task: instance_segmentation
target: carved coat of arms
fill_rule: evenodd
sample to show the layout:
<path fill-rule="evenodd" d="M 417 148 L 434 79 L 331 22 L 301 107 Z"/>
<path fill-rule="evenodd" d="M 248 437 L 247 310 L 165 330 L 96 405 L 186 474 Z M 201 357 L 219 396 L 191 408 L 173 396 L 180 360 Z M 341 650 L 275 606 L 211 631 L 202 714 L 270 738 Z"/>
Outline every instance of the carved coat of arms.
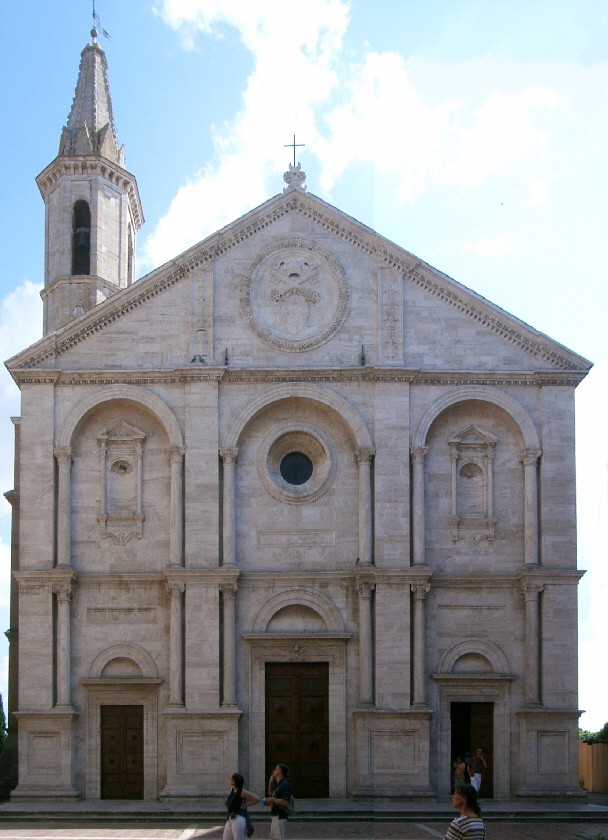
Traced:
<path fill-rule="evenodd" d="M 348 312 L 350 291 L 343 269 L 332 256 L 315 243 L 298 237 L 286 240 L 281 240 L 268 246 L 253 259 L 244 273 L 241 283 L 241 310 L 246 321 L 261 340 L 278 349 L 290 351 L 310 350 L 329 340 L 341 326 Z"/>

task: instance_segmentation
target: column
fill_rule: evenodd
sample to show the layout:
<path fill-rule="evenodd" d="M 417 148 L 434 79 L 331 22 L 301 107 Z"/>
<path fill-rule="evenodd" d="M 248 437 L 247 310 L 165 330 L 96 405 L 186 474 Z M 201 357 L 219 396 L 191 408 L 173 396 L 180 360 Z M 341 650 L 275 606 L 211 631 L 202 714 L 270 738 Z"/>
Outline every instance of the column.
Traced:
<path fill-rule="evenodd" d="M 236 538 L 235 515 L 235 467 L 238 455 L 238 448 L 219 450 L 223 461 L 223 565 L 229 567 L 236 567 Z"/>
<path fill-rule="evenodd" d="M 423 583 L 411 584 L 411 589 L 413 596 L 413 705 L 426 705 L 425 686 L 425 657 L 426 653 L 425 636 L 425 602 L 426 596 L 430 589 L 430 585 Z"/>
<path fill-rule="evenodd" d="M 185 590 L 185 584 L 170 581 L 166 588 L 171 597 L 170 614 L 170 696 L 169 701 L 170 705 L 183 706 L 183 656 L 182 619 L 183 601 L 182 597 Z"/>
<path fill-rule="evenodd" d="M 535 581 L 523 581 L 521 585 L 525 601 L 525 639 L 524 662 L 525 690 L 525 704 L 541 705 L 540 690 L 540 648 L 541 640 L 539 630 L 539 597 L 545 586 Z"/>
<path fill-rule="evenodd" d="M 411 447 L 411 454 L 413 466 L 412 497 L 413 565 L 425 565 L 425 498 L 424 475 L 424 459 L 428 451 L 428 447 Z"/>
<path fill-rule="evenodd" d="M 56 566 L 70 566 L 71 538 L 71 474 L 72 452 L 70 447 L 56 448 L 54 452 L 58 465 L 57 527 L 57 539 Z"/>
<path fill-rule="evenodd" d="M 538 551 L 539 539 L 538 531 L 537 470 L 537 463 L 541 454 L 541 450 L 532 450 L 526 449 L 522 454 L 520 459 L 524 466 L 524 519 L 525 535 L 524 562 L 526 566 L 534 566 L 539 565 L 539 555 Z"/>
<path fill-rule="evenodd" d="M 375 586 L 371 581 L 357 578 L 357 589 L 359 597 L 359 700 L 362 705 L 373 705 L 374 701 L 373 680 L 373 638 L 372 615 L 372 592 Z"/>
<path fill-rule="evenodd" d="M 180 447 L 172 447 L 169 452 L 170 458 L 170 511 L 169 566 L 183 566 L 183 561 L 183 489 L 183 461 L 184 449 Z"/>
<path fill-rule="evenodd" d="M 235 631 L 235 599 L 237 587 L 236 583 L 226 583 L 219 586 L 223 599 L 223 695 L 222 706 L 236 706 L 236 654 Z"/>
<path fill-rule="evenodd" d="M 107 440 L 99 440 L 100 474 L 101 479 L 100 486 L 100 515 L 97 520 L 105 524 L 107 520 L 106 497 L 107 493 L 106 478 Z"/>
<path fill-rule="evenodd" d="M 52 591 L 57 597 L 56 659 L 56 706 L 71 707 L 71 671 L 70 667 L 71 645 L 70 620 L 70 603 L 73 592 L 71 584 L 53 584 Z"/>
<path fill-rule="evenodd" d="M 374 448 L 358 448 L 355 454 L 358 465 L 359 515 L 359 566 L 371 566 L 373 561 L 372 540 L 372 517 L 371 464 L 374 453 Z"/>

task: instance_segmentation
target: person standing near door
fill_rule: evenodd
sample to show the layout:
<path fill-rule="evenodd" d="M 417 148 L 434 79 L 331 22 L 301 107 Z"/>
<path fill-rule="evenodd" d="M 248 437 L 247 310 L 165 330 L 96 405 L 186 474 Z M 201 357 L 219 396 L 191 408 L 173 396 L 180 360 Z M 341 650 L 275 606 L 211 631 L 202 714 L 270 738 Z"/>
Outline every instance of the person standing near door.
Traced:
<path fill-rule="evenodd" d="M 285 830 L 288 814 L 289 803 L 291 798 L 291 792 L 289 783 L 287 779 L 288 771 L 288 767 L 284 764 L 277 764 L 273 771 L 272 776 L 276 784 L 273 795 L 267 797 L 263 800 L 263 804 L 271 807 L 271 823 L 270 840 L 284 840 L 285 836 Z"/>
<path fill-rule="evenodd" d="M 483 752 L 481 748 L 477 749 L 476 755 L 472 759 L 469 768 L 469 773 L 471 781 L 471 784 L 475 789 L 478 794 L 479 792 L 482 780 L 482 774 L 487 766 L 486 762 L 483 756 Z"/>
<path fill-rule="evenodd" d="M 247 836 L 251 836 L 247 828 L 248 818 L 246 807 L 250 804 L 257 804 L 261 800 L 256 795 L 244 789 L 244 777 L 238 773 L 234 773 L 230 779 L 230 791 L 225 803 L 228 817 L 223 834 L 223 840 L 245 840 L 245 835 L 247 830 Z M 250 826 L 251 833 L 253 833 L 252 827 Z"/>

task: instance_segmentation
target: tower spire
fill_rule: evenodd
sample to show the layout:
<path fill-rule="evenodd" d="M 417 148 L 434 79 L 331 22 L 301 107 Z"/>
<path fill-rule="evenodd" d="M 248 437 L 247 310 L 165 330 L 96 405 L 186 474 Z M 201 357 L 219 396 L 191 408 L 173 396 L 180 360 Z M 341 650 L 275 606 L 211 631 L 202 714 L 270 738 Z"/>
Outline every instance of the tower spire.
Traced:
<path fill-rule="evenodd" d="M 74 97 L 67 124 L 62 131 L 58 156 L 99 155 L 122 167 L 124 163 L 124 147 L 119 147 L 113 116 L 112 104 L 109 86 L 107 62 L 104 50 L 97 44 L 97 31 L 95 27 L 91 31 L 92 41 L 82 51 L 78 78 Z"/>
<path fill-rule="evenodd" d="M 134 268 L 136 235 L 144 220 L 135 177 L 124 168 L 124 149 L 118 145 L 113 116 L 105 53 L 97 42 L 97 30 L 95 26 L 91 32 L 92 41 L 82 51 L 75 93 L 67 122 L 62 131 L 58 155 L 38 176 L 36 180 L 46 207 L 45 246 L 45 287 L 42 291 L 45 335 L 64 326 L 132 283 L 135 278 Z"/>

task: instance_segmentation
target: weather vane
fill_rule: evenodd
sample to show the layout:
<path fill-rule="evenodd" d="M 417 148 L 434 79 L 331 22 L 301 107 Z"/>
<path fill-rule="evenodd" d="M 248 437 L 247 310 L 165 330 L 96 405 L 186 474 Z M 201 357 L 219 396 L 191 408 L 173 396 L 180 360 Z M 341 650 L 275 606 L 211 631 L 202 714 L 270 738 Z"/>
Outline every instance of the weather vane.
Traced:
<path fill-rule="evenodd" d="M 111 40 L 110 34 L 103 28 L 101 20 L 99 16 L 96 12 L 95 4 L 95 0 L 92 0 L 92 15 L 94 23 L 94 28 L 98 30 L 103 36 L 109 40 Z"/>
<path fill-rule="evenodd" d="M 304 147 L 305 145 L 304 143 L 296 144 L 296 137 L 294 133 L 293 140 L 293 144 L 284 144 L 285 149 L 288 147 L 293 148 L 293 163 L 294 169 L 296 166 L 296 147 Z"/>

